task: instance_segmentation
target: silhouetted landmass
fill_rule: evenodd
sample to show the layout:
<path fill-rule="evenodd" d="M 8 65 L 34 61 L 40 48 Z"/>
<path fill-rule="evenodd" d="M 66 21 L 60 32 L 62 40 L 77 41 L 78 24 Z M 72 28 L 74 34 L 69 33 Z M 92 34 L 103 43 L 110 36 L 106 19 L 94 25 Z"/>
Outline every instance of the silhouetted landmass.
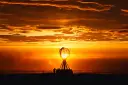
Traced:
<path fill-rule="evenodd" d="M 103 59 L 97 58 L 99 59 L 95 58 L 97 59 L 71 59 L 71 62 L 66 61 L 68 62 L 69 67 L 73 69 L 73 71 L 76 70 L 78 70 L 79 73 L 81 73 L 81 70 L 87 73 L 104 73 L 121 74 L 128 74 L 128 58 L 114 58 Z M 4 72 L 5 73 L 16 73 L 20 71 L 22 74 L 24 71 L 28 71 L 27 73 L 32 73 L 29 71 L 34 71 L 33 70 L 37 72 L 37 71 L 41 71 L 39 73 L 46 70 L 47 72 L 47 70 L 51 70 L 51 72 L 54 67 L 54 66 L 51 65 L 54 64 L 55 62 L 58 66 L 54 68 L 58 68 L 60 66 L 61 62 L 60 60 L 54 59 L 50 59 L 50 62 L 51 60 L 52 64 L 50 64 L 49 63 L 49 59 L 43 59 L 45 60 L 38 59 L 40 60 L 36 60 L 32 59 L 34 60 L 29 59 L 27 60 L 23 60 L 22 58 L 18 59 L 20 58 L 13 58 L 11 55 L 10 58 L 2 56 L 0 58 L 0 74 Z M 14 70 L 20 70 L 18 71 L 12 71 Z M 58 63 L 56 62 L 60 61 L 60 63 Z M 19 55 L 17 54 L 16 54 L 17 56 Z M 2 54 L 1 51 L 0 53 Z M 20 62 L 18 61 L 21 60 Z M 6 54 L 5 52 L 4 54 Z M 36 67 L 36 71 L 35 69 Z"/>
<path fill-rule="evenodd" d="M 33 72 L 26 71 L 26 72 L 19 70 L 21 71 L 5 71 L 7 70 L 0 71 L 0 85 L 1 85 L 1 83 L 5 85 L 7 83 L 12 84 L 14 83 L 18 85 L 20 84 L 24 85 L 28 84 L 29 85 L 33 84 L 40 85 L 46 85 L 50 84 L 54 85 L 57 84 L 61 85 L 62 84 L 66 84 L 66 85 L 70 83 L 71 85 L 75 84 L 79 85 L 84 84 L 82 85 L 91 84 L 96 84 L 96 85 L 100 84 L 105 85 L 103 84 L 112 85 L 110 84 L 116 85 L 120 83 L 120 85 L 124 85 L 128 84 L 128 63 L 128 59 L 101 59 L 85 60 L 87 61 L 81 59 L 79 62 L 79 60 L 75 61 L 72 62 L 74 66 L 81 68 L 79 69 L 84 68 L 82 69 L 86 68 L 87 73 L 75 73 L 73 70 L 74 74 L 69 76 L 70 75 L 56 75 L 53 73 L 38 72 L 32 71 Z M 91 69 L 92 74 L 91 72 L 90 74 L 88 69 Z M 45 65 L 47 65 L 46 63 Z"/>
<path fill-rule="evenodd" d="M 114 84 L 119 84 L 119 83 L 123 85 L 123 84 L 127 84 L 128 82 L 127 83 L 128 79 L 128 75 L 122 74 L 95 74 L 83 73 L 79 73 L 68 76 L 69 75 L 65 75 L 61 76 L 63 75 L 60 76 L 53 73 L 41 73 L 43 74 L 37 73 L 38 74 L 34 73 L 36 74 L 4 74 L 2 75 L 1 73 L 0 79 L 0 83 L 4 84 L 8 83 L 9 84 L 29 84 L 27 85 L 34 84 L 38 85 L 43 84 L 41 85 L 46 84 L 53 84 L 53 85 L 57 84 L 61 85 L 62 84 L 68 84 L 70 83 L 71 85 L 73 84 L 77 85 L 75 84 L 85 84 L 83 85 L 90 84 L 104 84 L 102 85 L 106 84 L 110 85 L 111 84 L 116 85 Z"/>

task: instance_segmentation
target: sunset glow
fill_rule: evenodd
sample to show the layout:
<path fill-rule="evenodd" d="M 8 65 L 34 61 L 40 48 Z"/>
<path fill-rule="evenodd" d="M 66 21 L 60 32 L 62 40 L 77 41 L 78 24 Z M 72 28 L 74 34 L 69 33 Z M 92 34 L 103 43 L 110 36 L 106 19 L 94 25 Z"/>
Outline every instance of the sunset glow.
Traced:
<path fill-rule="evenodd" d="M 71 67 L 71 68 L 76 70 L 81 69 L 89 72 L 91 68 L 96 71 L 100 71 L 99 70 L 100 65 L 103 69 L 106 65 L 105 71 L 111 65 L 107 66 L 109 61 L 114 60 L 110 63 L 116 67 L 114 59 L 118 61 L 118 67 L 124 67 L 120 65 L 119 59 L 126 63 L 125 59 L 128 60 L 128 22 L 128 7 L 123 3 L 127 3 L 127 1 L 122 3 L 112 0 L 104 1 L 106 0 L 98 0 L 94 2 L 93 0 L 66 0 L 62 1 L 50 0 L 18 0 L 0 0 L 0 63 L 0 70 L 8 71 L 9 70 L 40 70 L 38 71 L 46 70 L 50 70 L 55 67 L 59 67 L 61 63 L 62 59 L 67 59 L 67 61 Z M 70 54 L 66 53 L 62 54 L 61 59 L 59 53 L 59 49 L 63 47 L 70 49 Z M 104 64 L 103 60 L 108 60 Z M 91 62 L 95 59 L 94 63 Z"/>

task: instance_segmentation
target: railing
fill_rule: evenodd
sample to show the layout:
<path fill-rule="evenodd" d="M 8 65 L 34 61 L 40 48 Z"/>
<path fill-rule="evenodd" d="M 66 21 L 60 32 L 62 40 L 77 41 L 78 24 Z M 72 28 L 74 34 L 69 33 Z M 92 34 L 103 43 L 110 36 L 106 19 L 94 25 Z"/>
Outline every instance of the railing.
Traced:
<path fill-rule="evenodd" d="M 0 74 L 38 74 L 49 73 L 53 73 L 53 70 L 49 70 L 35 71 L 22 71 L 18 70 L 14 70 L 12 71 L 0 71 Z M 87 71 L 89 72 L 82 70 L 73 70 L 73 73 L 77 73 L 75 74 L 80 73 L 80 74 L 82 73 L 86 74 L 85 73 L 89 74 L 87 73 L 94 74 L 112 74 L 108 72 L 99 72 Z"/>

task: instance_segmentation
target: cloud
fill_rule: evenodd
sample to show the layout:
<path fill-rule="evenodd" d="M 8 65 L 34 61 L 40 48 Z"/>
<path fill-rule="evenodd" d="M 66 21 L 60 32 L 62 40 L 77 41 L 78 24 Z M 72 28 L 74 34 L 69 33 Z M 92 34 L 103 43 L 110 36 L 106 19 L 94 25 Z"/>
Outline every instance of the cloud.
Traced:
<path fill-rule="evenodd" d="M 128 9 L 121 9 L 122 13 L 120 13 L 124 16 L 128 16 Z"/>
<path fill-rule="evenodd" d="M 10 2 L 0 1 L 2 5 L 0 13 L 2 13 L 2 15 L 0 17 L 3 20 L 0 20 L 0 23 L 5 24 L 7 24 L 11 26 L 15 26 L 34 25 L 44 24 L 61 25 L 82 25 L 91 27 L 95 29 L 95 28 L 104 29 L 114 28 L 119 26 L 122 24 L 126 23 L 127 19 L 121 15 L 120 14 L 119 12 L 117 13 L 113 13 L 113 10 L 116 10 L 116 6 L 115 9 L 112 9 L 114 5 L 103 4 L 96 2 L 90 2 L 70 1 L 58 1 L 54 2 L 46 1 L 39 2 L 25 1 L 12 1 Z M 81 8 L 83 9 L 87 9 L 88 11 L 85 10 L 81 10 Z M 105 10 L 103 9 L 107 9 L 109 10 L 103 11 L 101 10 Z M 102 11 L 103 12 L 98 12 L 97 10 L 101 11 Z M 25 30 L 25 28 L 27 29 L 29 27 L 24 27 Z M 45 28 L 41 28 L 39 29 L 43 29 Z M 109 7 L 110 9 L 108 9 Z M 96 12 L 95 10 L 96 8 Z M 110 12 L 111 10 L 111 14 Z M 116 16 L 114 15 L 116 14 Z M 20 15 L 20 19 L 19 17 Z M 121 20 L 121 24 L 120 22 Z M 121 18 L 118 18 L 119 17 Z"/>
<path fill-rule="evenodd" d="M 121 9 L 122 12 L 128 13 L 128 9 Z"/>
<path fill-rule="evenodd" d="M 117 29 L 117 32 L 121 33 L 125 33 L 123 34 L 127 33 L 128 35 L 128 25 L 127 25 L 125 26 L 124 26 L 120 28 Z"/>
<path fill-rule="evenodd" d="M 125 24 L 127 24 L 127 17 L 120 14 L 122 10 L 122 14 L 127 14 L 127 10 L 125 9 L 121 9 L 115 5 L 95 2 L 73 1 L 34 1 L 34 2 L 29 0 L 27 1 L 24 0 L 20 1 L 16 0 L 8 1 L 3 0 L 1 1 L 0 2 L 1 6 L 0 17 L 0 32 L 4 33 L 3 32 L 2 29 L 4 30 L 8 30 L 8 33 L 6 33 L 6 36 L 1 34 L 1 41 L 5 41 L 14 42 L 40 42 L 49 41 L 53 42 L 62 41 L 62 39 L 67 40 L 86 40 L 97 40 L 106 41 L 119 39 L 120 40 L 128 40 L 127 37 L 127 30 L 120 30 L 123 29 L 119 27 L 121 27 Z M 19 35 L 12 35 L 14 34 L 21 34 Z M 116 29 L 118 28 L 119 30 Z M 112 30 L 115 29 L 114 31 Z"/>
<path fill-rule="evenodd" d="M 57 38 L 54 36 L 26 36 L 19 34 L 12 34 L 10 35 L 0 35 L 0 38 L 7 41 L 12 42 L 36 42 L 43 41 L 41 42 L 46 41 L 51 41 Z"/>
<path fill-rule="evenodd" d="M 54 25 L 53 26 L 47 25 L 49 26 L 43 25 L 45 26 L 37 26 L 37 29 L 61 29 L 63 27 Z"/>
<path fill-rule="evenodd" d="M 67 30 L 67 26 L 66 28 L 59 29 L 59 34 L 58 32 L 53 30 L 52 32 L 46 35 L 42 32 L 44 31 L 41 31 L 35 34 L 38 34 L 36 35 L 31 34 L 30 36 L 27 36 L 27 32 L 26 34 L 25 32 L 23 36 L 22 32 L 19 34 L 2 35 L 0 35 L 1 41 L 12 42 L 48 42 L 46 41 L 53 42 L 60 42 L 65 40 L 70 41 L 80 41 L 78 40 L 87 41 L 117 41 L 115 40 L 120 41 L 127 41 L 128 39 L 128 30 L 126 29 L 121 29 L 121 28 L 117 30 L 118 29 L 114 30 L 115 29 L 111 30 L 96 30 L 92 29 L 92 31 L 90 28 L 86 27 L 69 27 Z M 49 30 L 48 30 L 44 32 L 49 32 Z M 43 35 L 38 35 L 41 34 Z"/>
<path fill-rule="evenodd" d="M 120 33 L 128 33 L 128 30 L 126 29 L 118 31 Z"/>
<path fill-rule="evenodd" d="M 4 4 L 7 5 L 5 4 L 14 5 L 19 5 L 32 6 L 48 6 L 60 8 L 64 8 L 68 9 L 66 8 L 71 9 L 76 9 L 84 11 L 94 11 L 98 12 L 111 10 L 110 9 L 114 6 L 110 5 L 104 5 L 94 2 L 90 2 L 92 3 L 88 2 L 84 3 L 80 2 L 81 3 L 86 6 L 81 6 L 80 4 L 80 7 L 78 2 L 78 5 L 68 4 L 63 4 L 49 3 L 29 3 L 25 2 L 27 3 L 23 2 L 14 2 L 0 1 L 0 4 Z M 93 6 L 91 8 L 91 5 L 95 5 Z"/>
<path fill-rule="evenodd" d="M 2 24 L 0 24 L 0 29 L 10 29 L 6 26 L 8 25 Z"/>

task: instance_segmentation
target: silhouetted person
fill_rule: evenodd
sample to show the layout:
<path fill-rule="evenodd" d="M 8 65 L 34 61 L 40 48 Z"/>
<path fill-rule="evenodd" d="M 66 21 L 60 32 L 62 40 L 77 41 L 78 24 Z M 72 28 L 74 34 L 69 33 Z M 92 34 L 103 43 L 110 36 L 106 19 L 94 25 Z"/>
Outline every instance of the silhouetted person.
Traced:
<path fill-rule="evenodd" d="M 53 72 L 56 73 L 56 69 L 54 67 Z"/>

